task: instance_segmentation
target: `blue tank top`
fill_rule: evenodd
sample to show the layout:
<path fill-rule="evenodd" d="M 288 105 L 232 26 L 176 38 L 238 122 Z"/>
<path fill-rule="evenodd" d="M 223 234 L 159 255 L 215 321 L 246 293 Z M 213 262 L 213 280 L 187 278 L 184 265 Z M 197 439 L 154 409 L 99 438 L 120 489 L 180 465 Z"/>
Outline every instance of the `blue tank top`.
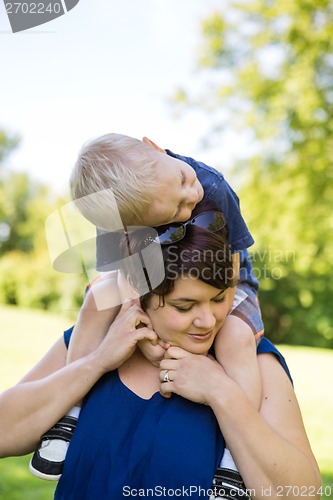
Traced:
<path fill-rule="evenodd" d="M 190 498 L 199 498 L 199 490 L 210 490 L 214 474 L 222 458 L 224 447 L 224 442 L 218 425 L 210 407 L 194 403 L 176 395 L 168 399 L 156 392 L 149 401 L 139 397 L 124 385 L 120 379 L 117 370 L 103 376 L 90 393 L 82 409 L 77 427 L 68 450 L 64 470 L 55 494 L 56 500 L 122 500 L 134 490 L 139 497 L 139 491 L 150 492 L 149 499 L 164 496 L 158 492 L 169 491 L 182 491 L 198 488 L 198 495 L 192 494 Z"/>
<path fill-rule="evenodd" d="M 123 384 L 116 370 L 103 376 L 90 392 L 81 411 L 79 421 L 68 450 L 64 470 L 55 493 L 55 500 L 123 500 L 127 497 L 166 498 L 170 496 L 186 497 L 191 492 L 190 498 L 195 499 L 208 498 L 208 492 L 211 487 L 215 470 L 219 466 L 224 450 L 224 441 L 214 415 L 210 407 L 194 403 L 176 395 L 168 399 L 156 393 L 148 400 L 140 398 Z M 258 346 L 258 353 L 270 352 L 275 354 L 289 375 L 289 371 L 281 354 L 265 337 Z M 65 341 L 68 346 L 71 330 L 65 332 Z"/>

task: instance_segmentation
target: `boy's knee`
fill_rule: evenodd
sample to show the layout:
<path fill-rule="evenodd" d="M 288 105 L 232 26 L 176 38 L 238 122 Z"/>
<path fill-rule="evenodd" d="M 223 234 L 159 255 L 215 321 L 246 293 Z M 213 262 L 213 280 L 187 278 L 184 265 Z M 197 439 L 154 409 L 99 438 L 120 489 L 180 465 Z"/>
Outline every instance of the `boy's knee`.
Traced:
<path fill-rule="evenodd" d="M 112 308 L 116 306 L 120 306 L 121 301 L 118 289 L 117 276 L 117 272 L 111 272 L 99 279 L 92 283 L 85 296 L 82 308 L 87 311 L 100 311 Z"/>
<path fill-rule="evenodd" d="M 222 344 L 228 343 L 232 349 L 236 349 L 245 352 L 256 352 L 256 340 L 255 335 L 251 327 L 244 321 L 238 317 L 231 314 L 227 318 L 223 328 L 219 335 L 221 334 L 224 337 L 221 340 Z"/>

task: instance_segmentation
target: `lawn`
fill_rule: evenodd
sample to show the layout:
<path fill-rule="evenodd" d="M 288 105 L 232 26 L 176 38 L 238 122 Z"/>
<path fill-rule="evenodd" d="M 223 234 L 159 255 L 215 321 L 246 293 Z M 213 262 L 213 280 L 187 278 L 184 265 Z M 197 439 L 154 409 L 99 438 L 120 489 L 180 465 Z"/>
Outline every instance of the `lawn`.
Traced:
<path fill-rule="evenodd" d="M 280 346 L 280 349 L 286 358 L 292 373 L 296 393 L 299 400 L 305 424 L 311 444 L 320 466 L 326 491 L 322 498 L 333 499 L 333 393 L 331 386 L 333 367 L 333 351 L 320 349 L 302 347 Z M 1 324 L 0 345 L 0 391 L 4 390 L 14 384 L 23 376 L 71 323 L 66 317 L 35 311 L 0 307 Z M 0 459 L 0 500 L 52 500 L 55 487 L 55 483 L 38 480 L 29 474 L 28 468 L 29 457 Z"/>

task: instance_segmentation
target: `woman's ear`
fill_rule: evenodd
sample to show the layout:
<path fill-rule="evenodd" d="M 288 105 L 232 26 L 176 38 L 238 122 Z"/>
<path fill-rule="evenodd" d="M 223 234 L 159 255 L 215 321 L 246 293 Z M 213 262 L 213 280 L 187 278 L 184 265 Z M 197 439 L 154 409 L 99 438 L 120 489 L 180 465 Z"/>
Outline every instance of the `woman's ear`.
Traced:
<path fill-rule="evenodd" d="M 120 295 L 121 301 L 121 303 L 127 302 L 129 300 L 139 300 L 140 295 L 130 282 L 129 278 L 125 276 L 123 272 L 119 270 L 118 274 L 117 279 L 118 290 Z"/>
<path fill-rule="evenodd" d="M 129 293 L 130 298 L 136 302 L 137 302 L 138 305 L 140 305 L 140 295 L 139 293 L 132 284 L 129 277 L 127 277 L 127 286 Z"/>
<path fill-rule="evenodd" d="M 166 151 L 158 146 L 152 141 L 146 137 L 143 137 L 142 141 L 146 144 L 152 147 L 158 151 L 162 153 L 166 154 Z"/>

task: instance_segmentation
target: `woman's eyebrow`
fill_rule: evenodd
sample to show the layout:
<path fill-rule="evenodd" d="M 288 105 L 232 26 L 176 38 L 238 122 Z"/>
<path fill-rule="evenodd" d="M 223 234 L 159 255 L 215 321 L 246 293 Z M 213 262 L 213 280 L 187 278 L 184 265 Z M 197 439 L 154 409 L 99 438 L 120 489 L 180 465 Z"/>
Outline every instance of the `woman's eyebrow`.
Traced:
<path fill-rule="evenodd" d="M 180 302 L 178 301 L 187 302 L 197 302 L 197 299 L 188 297 L 176 297 L 178 298 L 169 299 L 169 302 Z M 227 290 L 221 290 L 218 294 L 211 298 L 213 298 L 214 299 L 219 297 L 227 292 Z"/>
<path fill-rule="evenodd" d="M 178 298 L 170 299 L 170 302 L 196 302 L 196 299 L 191 298 L 187 297 L 176 297 Z"/>

